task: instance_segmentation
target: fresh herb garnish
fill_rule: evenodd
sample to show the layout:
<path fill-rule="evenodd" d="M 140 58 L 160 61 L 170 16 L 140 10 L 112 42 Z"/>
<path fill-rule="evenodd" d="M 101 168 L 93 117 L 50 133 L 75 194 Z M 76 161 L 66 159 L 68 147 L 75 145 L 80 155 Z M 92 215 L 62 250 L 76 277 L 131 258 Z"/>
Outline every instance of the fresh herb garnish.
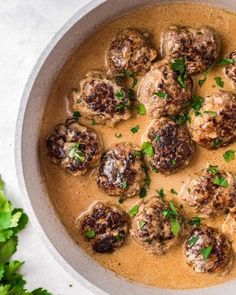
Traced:
<path fill-rule="evenodd" d="M 139 228 L 142 230 L 145 226 L 147 223 L 146 221 L 139 221 Z"/>
<path fill-rule="evenodd" d="M 195 115 L 197 116 L 201 114 L 199 110 L 200 110 L 203 104 L 203 97 L 199 96 L 193 98 L 193 102 L 191 106 L 194 111 L 195 111 Z"/>
<path fill-rule="evenodd" d="M 135 89 L 130 88 L 129 87 L 128 92 L 130 99 L 135 100 L 136 98 L 136 94 L 134 90 Z"/>
<path fill-rule="evenodd" d="M 156 135 L 154 140 L 157 142 L 160 142 L 160 135 Z"/>
<path fill-rule="evenodd" d="M 220 60 L 216 63 L 219 65 L 228 66 L 226 65 L 231 65 L 235 63 L 236 63 L 236 60 L 234 59 L 228 58 L 224 58 Z"/>
<path fill-rule="evenodd" d="M 158 197 L 163 198 L 165 197 L 165 194 L 163 189 L 159 189 L 159 191 L 157 188 L 156 192 Z"/>
<path fill-rule="evenodd" d="M 190 248 L 194 246 L 199 239 L 199 237 L 197 236 L 196 236 L 192 237 L 192 238 L 188 240 L 188 244 Z"/>
<path fill-rule="evenodd" d="M 171 232 L 175 235 L 177 235 L 180 231 L 181 227 L 179 222 L 178 219 L 172 219 L 170 220 L 171 226 Z"/>
<path fill-rule="evenodd" d="M 152 171 L 155 173 L 158 173 L 159 172 L 157 168 L 156 167 L 152 167 Z"/>
<path fill-rule="evenodd" d="M 118 99 L 123 100 L 125 96 L 124 92 L 121 90 L 119 92 L 118 90 L 115 94 L 115 95 Z"/>
<path fill-rule="evenodd" d="M 224 86 L 224 80 L 223 82 L 221 77 L 215 77 L 214 79 L 217 86 L 220 86 L 218 87 L 223 88 Z"/>
<path fill-rule="evenodd" d="M 128 186 L 127 181 L 125 179 L 121 184 L 123 189 L 126 189 Z"/>
<path fill-rule="evenodd" d="M 91 123 L 92 126 L 97 125 L 96 121 L 93 119 Z"/>
<path fill-rule="evenodd" d="M 179 194 L 175 191 L 176 190 L 172 188 L 171 190 L 170 190 L 172 194 L 177 195 Z"/>
<path fill-rule="evenodd" d="M 76 118 L 77 119 L 81 117 L 81 115 L 79 111 L 74 111 L 73 114 L 73 118 Z"/>
<path fill-rule="evenodd" d="M 89 239 L 93 239 L 96 235 L 95 231 L 93 230 L 87 230 L 84 234 L 85 237 Z"/>
<path fill-rule="evenodd" d="M 144 105 L 145 104 L 139 104 L 138 107 L 138 115 L 146 115 L 146 109 Z"/>
<path fill-rule="evenodd" d="M 208 247 L 201 249 L 201 253 L 205 261 L 206 260 L 207 260 L 212 252 L 213 248 L 212 246 L 208 246 Z"/>
<path fill-rule="evenodd" d="M 184 58 L 182 58 L 175 60 L 171 65 L 172 69 L 178 73 L 178 77 L 177 79 L 179 84 L 182 88 L 186 88 L 185 79 L 186 79 L 185 64 Z"/>
<path fill-rule="evenodd" d="M 229 162 L 235 159 L 235 151 L 233 150 L 229 150 L 227 151 L 223 154 L 223 156 L 225 161 L 228 162 Z"/>
<path fill-rule="evenodd" d="M 83 162 L 85 159 L 85 153 L 83 152 L 79 149 L 79 145 L 80 145 L 78 141 L 77 143 L 73 144 L 70 148 L 68 152 L 68 156 L 69 158 L 73 158 L 80 162 Z"/>
<path fill-rule="evenodd" d="M 202 113 L 209 114 L 213 117 L 215 117 L 217 114 L 217 112 L 213 111 L 205 111 Z"/>
<path fill-rule="evenodd" d="M 172 159 L 171 162 L 172 167 L 175 167 L 176 165 L 176 160 L 174 159 Z"/>
<path fill-rule="evenodd" d="M 189 225 L 193 225 L 200 226 L 201 222 L 201 218 L 197 216 L 196 217 L 192 217 L 189 221 L 188 223 Z"/>
<path fill-rule="evenodd" d="M 210 165 L 209 166 L 207 169 L 208 172 L 214 175 L 218 173 L 219 171 L 219 170 L 218 166 L 214 166 Z"/>
<path fill-rule="evenodd" d="M 152 144 L 149 142 L 144 142 L 142 145 L 142 152 L 146 155 L 150 157 L 153 157 L 154 155 L 154 150 Z"/>
<path fill-rule="evenodd" d="M 122 239 L 121 235 L 117 234 L 119 235 L 115 236 L 115 238 L 117 241 L 121 241 Z"/>
<path fill-rule="evenodd" d="M 203 79 L 198 80 L 198 84 L 201 88 L 203 86 L 206 81 L 208 73 L 212 71 L 211 70 L 215 67 L 215 63 L 214 63 L 204 72 L 204 75 Z"/>
<path fill-rule="evenodd" d="M 220 147 L 221 143 L 222 145 L 222 140 L 221 140 L 217 138 L 213 141 L 213 148 L 216 149 L 219 147 Z"/>
<path fill-rule="evenodd" d="M 212 180 L 213 184 L 223 187 L 227 188 L 229 184 L 228 183 L 227 179 L 224 178 L 220 176 L 217 176 Z"/>
<path fill-rule="evenodd" d="M 172 116 L 172 120 L 177 123 L 177 124 L 181 126 L 182 125 L 186 124 L 187 121 L 190 121 L 190 117 L 188 112 L 187 111 L 182 114 L 178 115 L 176 115 Z"/>
<path fill-rule="evenodd" d="M 159 91 L 159 92 L 154 93 L 154 95 L 159 97 L 163 99 L 168 99 L 168 93 Z"/>
<path fill-rule="evenodd" d="M 121 138 L 122 136 L 122 134 L 120 133 L 115 133 L 115 137 L 117 138 Z"/>
<path fill-rule="evenodd" d="M 133 134 L 134 132 L 134 134 L 138 132 L 140 127 L 138 126 L 140 125 L 137 125 L 135 126 L 130 129 Z"/>
<path fill-rule="evenodd" d="M 143 187 L 140 189 L 139 196 L 141 198 L 145 198 L 147 195 L 147 191 L 145 187 Z"/>
<path fill-rule="evenodd" d="M 128 71 L 127 69 L 125 70 L 116 76 L 116 78 L 125 78 L 127 77 L 132 79 L 133 80 L 132 87 L 133 88 L 137 85 L 138 81 L 136 77 L 136 73 L 132 71 Z"/>
<path fill-rule="evenodd" d="M 135 205 L 130 209 L 129 214 L 131 217 L 134 217 L 138 214 L 139 210 L 139 205 Z"/>

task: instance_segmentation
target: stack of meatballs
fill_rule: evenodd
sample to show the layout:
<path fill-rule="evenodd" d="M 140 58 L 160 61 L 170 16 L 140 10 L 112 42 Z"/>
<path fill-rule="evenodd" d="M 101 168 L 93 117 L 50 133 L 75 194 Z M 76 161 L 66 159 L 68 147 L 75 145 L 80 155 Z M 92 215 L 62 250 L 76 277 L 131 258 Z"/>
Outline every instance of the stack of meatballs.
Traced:
<path fill-rule="evenodd" d="M 144 137 L 143 148 L 128 142 L 114 144 L 104 150 L 101 137 L 93 128 L 82 125 L 77 118 L 69 118 L 66 122 L 55 127 L 54 133 L 47 137 L 46 142 L 51 160 L 71 174 L 78 176 L 84 175 L 92 167 L 98 166 L 96 179 L 97 185 L 105 194 L 125 199 L 138 195 L 147 181 L 150 168 L 154 171 L 168 175 L 188 166 L 192 159 L 196 144 L 208 149 L 216 149 L 226 146 L 235 141 L 236 135 L 236 98 L 234 94 L 226 91 L 219 91 L 206 95 L 196 109 L 190 107 L 193 101 L 195 85 L 193 75 L 205 73 L 216 64 L 220 51 L 220 43 L 216 33 L 212 29 L 171 26 L 162 34 L 160 55 L 162 59 L 158 58 L 158 52 L 153 48 L 150 35 L 146 30 L 126 29 L 118 33 L 112 42 L 107 53 L 108 71 L 90 71 L 80 82 L 77 90 L 72 90 L 73 110 L 85 118 L 107 126 L 112 127 L 133 116 L 138 103 L 142 104 L 152 121 Z M 197 222 L 188 222 L 182 209 L 177 207 L 172 201 L 168 202 L 159 196 L 146 196 L 127 213 L 115 204 L 98 202 L 80 218 L 80 232 L 95 252 L 110 253 L 123 245 L 129 233 L 134 241 L 155 255 L 163 255 L 185 238 L 184 253 L 187 262 L 195 272 L 217 272 L 224 273 L 229 271 L 233 256 L 231 244 L 227 237 L 216 229 Z M 198 172 L 190 182 L 181 199 L 200 216 L 209 218 L 217 214 L 223 214 L 227 211 L 236 212 L 236 176 L 215 166 L 210 166 Z M 236 52 L 232 52 L 227 59 L 232 61 L 224 68 L 225 74 L 232 82 L 232 87 L 236 89 Z M 173 119 L 184 114 L 188 111 L 188 123 L 183 126 Z M 137 83 L 136 76 L 140 77 L 137 87 L 130 87 L 130 79 Z"/>

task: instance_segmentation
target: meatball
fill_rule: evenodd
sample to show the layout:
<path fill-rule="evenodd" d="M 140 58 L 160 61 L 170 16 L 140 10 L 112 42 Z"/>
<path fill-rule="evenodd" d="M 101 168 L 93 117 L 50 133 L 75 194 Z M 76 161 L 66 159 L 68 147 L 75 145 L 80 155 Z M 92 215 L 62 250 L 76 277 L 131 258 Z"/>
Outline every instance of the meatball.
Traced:
<path fill-rule="evenodd" d="M 185 79 L 185 87 L 179 83 L 179 73 L 173 70 L 170 60 L 166 59 L 153 65 L 148 73 L 147 72 L 140 82 L 138 93 L 138 97 L 139 101 L 145 105 L 148 114 L 154 118 L 158 118 L 162 116 L 169 116 L 176 115 L 182 112 L 190 102 L 192 95 L 193 85 L 193 81 L 190 77 L 186 76 Z"/>
<path fill-rule="evenodd" d="M 82 217 L 81 224 L 81 234 L 85 237 L 86 241 L 90 242 L 93 250 L 100 253 L 111 253 L 117 248 L 121 247 L 124 243 L 129 231 L 130 223 L 128 214 L 117 207 L 113 205 L 104 204 L 104 203 L 99 202 L 94 205 L 92 209 L 89 213 Z"/>
<path fill-rule="evenodd" d="M 150 34 L 146 32 L 146 33 L 137 30 L 131 29 L 126 29 L 119 32 L 116 37 L 111 44 L 110 48 L 108 52 L 108 60 L 110 69 L 114 73 L 120 73 L 125 70 L 137 73 L 144 73 L 149 70 L 152 62 L 156 58 L 157 54 L 156 50 L 151 48 L 150 39 Z"/>
<path fill-rule="evenodd" d="M 190 180 L 185 186 L 181 194 L 181 196 L 188 205 L 193 208 L 195 212 L 200 214 L 201 216 L 206 217 L 219 213 L 224 213 L 229 210 L 234 212 L 236 209 L 236 176 L 231 173 L 226 172 L 222 170 L 219 170 L 217 166 L 209 166 L 209 167 L 198 172 L 195 177 Z"/>
<path fill-rule="evenodd" d="M 225 72 L 226 76 L 230 79 L 235 90 L 236 88 L 236 51 L 234 51 L 230 54 L 229 58 L 235 61 L 231 64 L 225 67 Z"/>
<path fill-rule="evenodd" d="M 52 162 L 53 162 L 72 174 L 76 176 L 85 174 L 89 168 L 98 164 L 101 157 L 102 149 L 102 144 L 99 136 L 96 131 L 88 127 L 83 126 L 75 119 L 68 119 L 65 124 L 61 124 L 56 126 L 54 130 L 54 134 L 48 136 L 46 140 L 46 145 L 49 152 Z"/>
<path fill-rule="evenodd" d="M 168 56 L 175 59 L 183 57 L 185 60 L 186 70 L 190 75 L 194 75 L 202 72 L 209 68 L 213 64 L 217 58 L 219 54 L 220 48 L 220 44 L 215 32 L 210 29 L 205 27 L 197 29 L 178 26 L 170 26 L 164 34 L 163 32 L 161 45 L 162 49 L 162 53 L 164 56 Z"/>
<path fill-rule="evenodd" d="M 101 189 L 106 193 L 111 196 L 116 196 L 131 197 L 137 194 L 143 185 L 146 178 L 146 168 L 141 155 L 140 154 L 140 149 L 139 147 L 129 143 L 119 143 L 110 147 L 102 156 L 97 178 L 97 186 Z"/>
<path fill-rule="evenodd" d="M 223 272 L 227 272 L 232 264 L 232 258 L 233 260 L 231 245 L 226 236 L 221 233 L 216 229 L 205 225 L 201 225 L 203 226 L 193 228 L 185 243 L 184 248 L 184 253 L 186 257 L 187 263 L 192 267 L 194 271 L 199 273 L 204 272 L 216 273 Z"/>
<path fill-rule="evenodd" d="M 175 172 L 180 169 L 188 165 L 191 161 L 194 150 L 194 146 L 190 137 L 187 131 L 184 127 L 181 127 L 173 121 L 167 118 L 161 118 L 158 120 L 153 121 L 149 128 L 145 137 L 144 138 L 145 141 L 143 145 L 151 144 L 153 151 L 153 155 L 146 154 L 146 158 L 152 167 L 158 172 L 169 174 Z"/>
<path fill-rule="evenodd" d="M 126 120 L 130 118 L 131 114 L 130 108 L 131 102 L 128 90 L 120 84 L 119 84 L 112 78 L 105 75 L 101 72 L 97 72 L 93 71 L 88 73 L 85 79 L 80 80 L 80 86 L 78 91 L 74 90 L 72 94 L 74 102 L 73 107 L 74 111 L 78 111 L 86 118 L 94 120 L 99 124 L 108 125 L 106 126 L 112 127 L 122 120 Z"/>
<path fill-rule="evenodd" d="M 207 149 L 216 149 L 223 146 L 227 146 L 236 139 L 236 97 L 234 94 L 224 91 L 219 91 L 209 95 L 204 98 L 202 105 L 198 113 L 193 110 L 190 111 L 190 117 L 189 128 L 192 139 L 197 143 L 203 147 Z"/>
<path fill-rule="evenodd" d="M 183 235 L 184 231 L 184 225 L 183 221 L 184 219 L 181 213 L 177 211 L 176 207 L 174 206 L 173 202 L 167 203 L 157 197 L 153 197 L 149 199 L 145 199 L 139 203 L 138 208 L 138 212 L 136 216 L 132 220 L 130 233 L 133 239 L 139 244 L 145 248 L 148 252 L 159 255 L 162 255 L 175 246 L 181 239 Z"/>

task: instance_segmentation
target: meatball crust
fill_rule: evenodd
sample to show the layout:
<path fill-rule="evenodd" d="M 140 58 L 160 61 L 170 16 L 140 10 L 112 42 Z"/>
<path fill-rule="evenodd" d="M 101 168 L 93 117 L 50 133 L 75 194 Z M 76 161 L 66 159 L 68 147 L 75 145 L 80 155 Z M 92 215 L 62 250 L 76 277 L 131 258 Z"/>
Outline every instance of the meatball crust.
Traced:
<path fill-rule="evenodd" d="M 203 147 L 207 149 L 216 149 L 222 146 L 227 146 L 236 139 L 236 96 L 229 92 L 223 91 L 219 91 L 209 95 L 204 98 L 203 103 L 197 116 L 193 110 L 190 111 L 190 116 L 189 129 L 192 139 L 197 143 Z"/>
<path fill-rule="evenodd" d="M 129 231 L 130 226 L 130 222 L 128 214 L 120 209 L 116 206 L 102 203 L 98 201 L 93 207 L 89 213 L 82 217 L 80 225 L 81 234 L 85 237 L 86 241 L 90 242 L 93 250 L 100 253 L 111 253 L 117 248 L 121 247 L 124 243 Z"/>
<path fill-rule="evenodd" d="M 74 90 L 72 94 L 74 102 L 73 107 L 74 111 L 79 111 L 85 118 L 95 120 L 99 124 L 106 125 L 112 127 L 122 120 L 126 120 L 130 118 L 131 114 L 130 108 L 131 102 L 128 91 L 124 86 L 120 84 L 112 78 L 106 75 L 101 72 L 92 71 L 87 74 L 86 78 L 85 78 L 80 81 L 79 90 L 77 91 Z"/>
<path fill-rule="evenodd" d="M 236 210 L 236 176 L 232 174 L 219 169 L 215 166 L 209 166 L 209 168 L 199 171 L 194 178 L 191 179 L 185 186 L 181 194 L 182 199 L 197 213 L 203 217 L 208 217 L 214 214 L 223 213 L 229 210 L 235 212 Z M 222 185 L 219 184 L 221 183 L 217 180 L 221 180 Z"/>
<path fill-rule="evenodd" d="M 68 119 L 65 124 L 60 124 L 55 127 L 53 134 L 49 135 L 46 139 L 46 145 L 49 152 L 49 155 L 52 161 L 53 162 L 68 172 L 76 176 L 85 174 L 89 168 L 97 165 L 101 157 L 102 149 L 102 144 L 99 136 L 97 132 L 91 128 L 80 125 L 76 119 Z"/>
<path fill-rule="evenodd" d="M 171 65 L 171 61 L 167 59 L 161 61 L 154 64 L 151 68 L 149 72 L 145 74 L 140 83 L 138 90 L 138 100 L 145 105 L 147 112 L 150 116 L 154 118 L 158 118 L 162 116 L 169 116 L 176 115 L 182 112 L 190 102 L 192 96 L 193 86 L 193 81 L 190 77 L 186 76 L 185 81 L 186 88 L 183 88 L 178 81 L 179 74 L 173 70 Z"/>
<path fill-rule="evenodd" d="M 162 255 L 179 243 L 183 235 L 184 231 L 183 215 L 179 212 L 177 210 L 172 202 L 167 203 L 155 196 L 151 198 L 142 200 L 139 204 L 139 210 L 136 216 L 132 220 L 130 233 L 133 239 L 139 244 L 145 248 L 145 250 L 153 254 Z"/>
<path fill-rule="evenodd" d="M 129 143 L 117 143 L 119 144 L 112 145 L 102 156 L 100 165 L 97 177 L 97 186 L 101 189 L 106 193 L 111 196 L 115 196 L 132 197 L 138 193 L 143 185 L 146 178 L 146 168 L 141 155 L 140 157 L 140 149 L 139 147 Z"/>
<path fill-rule="evenodd" d="M 232 264 L 232 258 L 233 260 L 231 245 L 226 236 L 221 233 L 216 229 L 205 225 L 200 225 L 202 226 L 193 228 L 185 243 L 184 248 L 184 255 L 185 253 L 187 263 L 192 267 L 195 272 L 201 273 L 205 272 L 212 273 L 227 272 Z"/>
<path fill-rule="evenodd" d="M 172 58 L 185 58 L 186 71 L 191 75 L 195 75 L 204 71 L 215 62 L 219 54 L 220 48 L 220 44 L 215 32 L 211 29 L 205 27 L 197 29 L 178 26 L 170 26 L 164 34 L 163 32 L 161 45 L 162 49 L 162 53 L 164 56 L 168 56 Z"/>
<path fill-rule="evenodd" d="M 144 139 L 146 142 L 150 142 L 153 148 L 153 156 L 146 155 L 147 160 L 153 168 L 159 172 L 169 174 L 175 172 L 180 169 L 186 167 L 191 161 L 194 150 L 194 146 L 192 141 L 187 131 L 184 127 L 181 127 L 173 121 L 167 118 L 161 118 L 152 122 L 150 126 Z"/>
<path fill-rule="evenodd" d="M 225 73 L 226 75 L 231 81 L 234 89 L 236 89 L 236 50 L 232 52 L 229 57 L 230 59 L 234 60 L 234 63 L 229 65 L 225 67 Z"/>
<path fill-rule="evenodd" d="M 108 52 L 108 58 L 109 66 L 112 72 L 116 74 L 126 70 L 137 73 L 143 73 L 147 72 L 150 68 L 152 61 L 156 58 L 157 54 L 155 49 L 151 48 L 150 39 L 150 34 L 146 32 L 146 33 L 133 29 L 126 29 L 119 32 L 111 44 L 110 48 Z"/>

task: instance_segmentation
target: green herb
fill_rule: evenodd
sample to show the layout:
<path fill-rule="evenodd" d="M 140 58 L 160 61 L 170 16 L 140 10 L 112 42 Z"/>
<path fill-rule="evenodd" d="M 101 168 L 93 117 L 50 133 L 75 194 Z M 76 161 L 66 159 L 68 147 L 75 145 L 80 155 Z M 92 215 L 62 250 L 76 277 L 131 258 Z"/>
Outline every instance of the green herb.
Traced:
<path fill-rule="evenodd" d="M 222 145 L 222 140 L 221 140 L 217 138 L 217 139 L 214 140 L 213 144 L 213 148 L 216 149 L 219 147 L 220 147 L 221 143 Z"/>
<path fill-rule="evenodd" d="M 171 203 L 170 201 L 169 206 L 170 204 L 170 209 L 164 209 L 162 210 L 162 214 L 167 218 L 169 219 L 174 217 L 178 216 L 178 213 L 172 201 Z"/>
<path fill-rule="evenodd" d="M 115 236 L 115 238 L 117 241 L 121 241 L 122 239 L 121 235 L 117 234 L 119 235 Z"/>
<path fill-rule="evenodd" d="M 138 214 L 139 210 L 139 205 L 135 205 L 130 209 L 129 214 L 131 217 L 134 217 Z"/>
<path fill-rule="evenodd" d="M 154 140 L 157 142 L 160 142 L 160 135 L 156 135 Z"/>
<path fill-rule="evenodd" d="M 71 158 L 75 158 L 77 161 L 82 162 L 85 160 L 85 153 L 80 150 L 79 148 L 79 144 L 78 142 L 74 144 L 73 144 L 70 148 L 68 152 L 68 157 Z"/>
<path fill-rule="evenodd" d="M 181 126 L 182 125 L 186 124 L 187 121 L 190 121 L 190 118 L 188 113 L 186 110 L 186 112 L 180 115 L 176 115 L 172 116 L 172 120 L 177 123 L 177 124 Z"/>
<path fill-rule="evenodd" d="M 123 103 L 121 103 L 116 106 L 116 110 L 121 110 L 119 111 L 125 110 L 125 104 Z"/>
<path fill-rule="evenodd" d="M 164 190 L 162 189 L 158 189 L 160 190 L 156 190 L 157 196 L 161 198 L 164 198 L 165 196 Z"/>
<path fill-rule="evenodd" d="M 141 115 L 146 115 L 146 109 L 144 105 L 145 104 L 139 104 L 138 107 L 138 114 Z"/>
<path fill-rule="evenodd" d="M 143 221 L 139 221 L 139 228 L 142 230 L 147 223 L 148 222 Z"/>
<path fill-rule="evenodd" d="M 91 123 L 92 126 L 93 124 L 93 126 L 97 124 L 95 120 L 93 119 Z"/>
<path fill-rule="evenodd" d="M 150 157 L 153 157 L 154 155 L 154 150 L 152 144 L 149 142 L 144 142 L 142 145 L 142 152 L 146 155 Z"/>
<path fill-rule="evenodd" d="M 190 224 L 188 225 L 193 225 L 200 226 L 201 222 L 201 218 L 196 216 L 197 217 L 192 217 L 194 218 L 190 219 L 188 223 Z"/>
<path fill-rule="evenodd" d="M 152 167 L 152 171 L 155 173 L 158 173 L 159 172 L 157 168 L 156 167 Z"/>
<path fill-rule="evenodd" d="M 177 160 L 173 159 L 171 160 L 171 164 L 173 167 L 176 166 L 176 161 Z"/>
<path fill-rule="evenodd" d="M 236 63 L 236 60 L 234 59 L 228 58 L 224 58 L 220 60 L 216 63 L 219 65 L 228 66 L 226 65 L 231 65 L 235 63 Z"/>
<path fill-rule="evenodd" d="M 213 248 L 212 246 L 208 246 L 208 247 L 201 249 L 201 253 L 205 261 L 206 260 L 207 260 L 212 252 Z"/>
<path fill-rule="evenodd" d="M 178 77 L 177 79 L 179 84 L 182 88 L 186 88 L 185 79 L 186 79 L 185 64 L 184 58 L 182 58 L 175 60 L 171 65 L 173 70 L 177 72 L 178 73 Z"/>
<path fill-rule="evenodd" d="M 115 95 L 118 99 L 123 100 L 125 96 L 124 92 L 121 90 L 119 92 L 118 90 L 115 94 Z"/>
<path fill-rule="evenodd" d="M 122 134 L 120 133 L 115 133 L 115 137 L 117 138 L 121 138 L 122 136 Z"/>
<path fill-rule="evenodd" d="M 218 173 L 219 171 L 219 170 L 218 166 L 214 166 L 210 165 L 209 166 L 207 169 L 208 172 L 214 175 Z"/>
<path fill-rule="evenodd" d="M 136 73 L 132 71 L 124 70 L 124 71 L 117 75 L 116 77 L 119 78 L 126 78 L 124 77 L 132 78 L 133 80 L 132 88 L 133 88 L 137 85 L 138 81 L 136 77 Z"/>
<path fill-rule="evenodd" d="M 199 239 L 199 237 L 197 236 L 192 237 L 189 241 L 188 239 L 188 244 L 190 248 L 194 246 Z"/>
<path fill-rule="evenodd" d="M 75 111 L 74 113 L 73 111 L 73 117 L 78 119 L 79 117 L 80 119 L 81 115 L 79 111 Z"/>
<path fill-rule="evenodd" d="M 213 184 L 223 187 L 227 188 L 228 187 L 228 183 L 227 179 L 224 178 L 220 176 L 216 176 L 213 180 L 213 182 L 212 180 Z"/>
<path fill-rule="evenodd" d="M 229 162 L 235 159 L 235 151 L 233 150 L 229 150 L 227 151 L 223 154 L 223 156 L 225 161 L 228 162 Z"/>
<path fill-rule="evenodd" d="M 213 117 L 215 117 L 217 114 L 217 112 L 211 111 L 205 111 L 202 113 L 209 114 Z"/>
<path fill-rule="evenodd" d="M 145 187 L 143 187 L 140 189 L 139 196 L 141 198 L 145 198 L 147 195 L 147 191 Z"/>
<path fill-rule="evenodd" d="M 87 230 L 84 234 L 85 237 L 89 239 L 93 239 L 96 235 L 95 231 L 93 230 Z"/>
<path fill-rule="evenodd" d="M 31 291 L 27 291 L 25 287 L 26 283 L 23 277 L 19 272 L 20 269 L 24 263 L 16 260 L 9 261 L 11 257 L 17 250 L 18 238 L 17 236 L 18 232 L 25 228 L 28 222 L 28 218 L 22 209 L 13 209 L 11 203 L 7 199 L 5 195 L 4 188 L 4 184 L 0 177 L 0 244 L 0 295 L 5 295 L 53 295 L 44 289 L 40 288 Z"/>
<path fill-rule="evenodd" d="M 125 179 L 122 183 L 122 188 L 125 189 L 128 187 L 127 181 Z"/>
<path fill-rule="evenodd" d="M 130 129 L 133 134 L 134 132 L 134 134 L 138 132 L 140 127 L 138 126 L 140 125 L 137 125 L 135 126 Z"/>
<path fill-rule="evenodd" d="M 214 63 L 204 72 L 204 76 L 203 79 L 198 80 L 198 84 L 201 88 L 203 86 L 206 81 L 208 73 L 212 71 L 212 70 L 215 66 L 215 63 Z"/>
<path fill-rule="evenodd" d="M 136 95 L 135 91 L 131 88 L 130 89 L 129 87 L 128 92 L 130 99 L 135 100 L 136 99 Z"/>
<path fill-rule="evenodd" d="M 171 190 L 170 190 L 172 194 L 177 195 L 179 194 L 172 188 Z"/>
<path fill-rule="evenodd" d="M 175 235 L 177 235 L 180 231 L 181 227 L 179 222 L 178 219 L 172 219 L 170 220 L 171 226 L 171 232 Z"/>
<path fill-rule="evenodd" d="M 162 92 L 161 91 L 154 93 L 154 95 L 164 99 L 168 99 L 168 94 L 166 92 Z"/>
<path fill-rule="evenodd" d="M 216 85 L 220 87 L 221 88 L 225 87 L 224 86 L 224 80 L 223 82 L 221 77 L 215 77 L 214 79 L 216 83 Z"/>
<path fill-rule="evenodd" d="M 175 215 L 178 216 L 178 213 L 175 207 L 173 202 L 170 202 L 169 204 L 172 211 L 172 213 L 173 211 Z"/>
<path fill-rule="evenodd" d="M 193 102 L 191 106 L 194 111 L 195 111 L 195 115 L 197 116 L 201 114 L 199 111 L 201 108 L 203 104 L 203 98 L 201 96 L 197 96 L 196 98 L 195 96 Z"/>

